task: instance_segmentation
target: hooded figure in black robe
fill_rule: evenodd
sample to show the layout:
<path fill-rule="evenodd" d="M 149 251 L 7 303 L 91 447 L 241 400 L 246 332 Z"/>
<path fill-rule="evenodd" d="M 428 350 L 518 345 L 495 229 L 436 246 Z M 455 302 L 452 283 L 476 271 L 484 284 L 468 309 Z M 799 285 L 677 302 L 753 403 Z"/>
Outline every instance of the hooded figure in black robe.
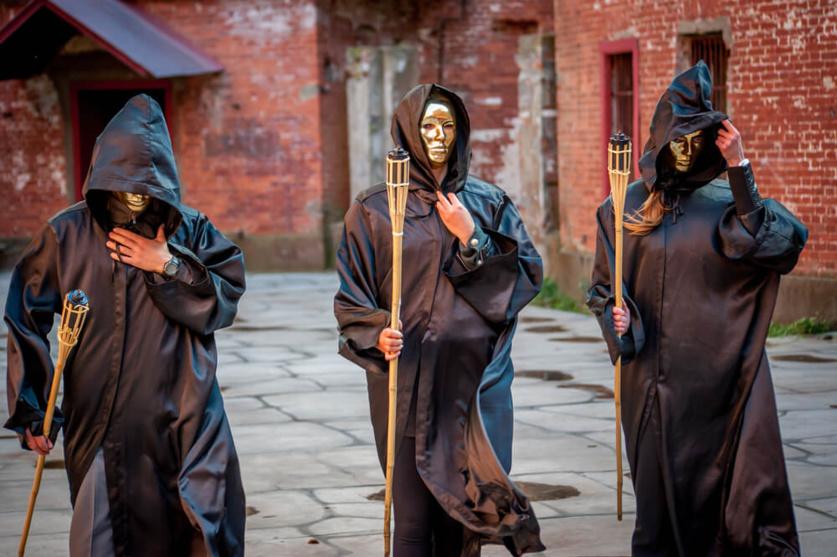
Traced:
<path fill-rule="evenodd" d="M 13 271 L 5 315 L 8 332 L 8 392 L 10 417 L 4 426 L 20 434 L 42 435 L 45 410 L 53 373 L 47 336 L 67 291 L 80 288 L 88 294 L 90 308 L 86 323 L 64 371 L 64 396 L 52 433 L 63 423 L 65 462 L 73 505 L 94 461 L 103 457 L 109 518 L 114 556 L 243 556 L 245 505 L 238 460 L 215 374 L 217 357 L 213 332 L 232 323 L 245 287 L 242 251 L 214 228 L 205 215 L 180 203 L 180 189 L 169 134 L 159 105 L 146 95 L 133 97 L 98 137 L 81 201 L 52 217 L 32 241 Z M 124 248 L 114 251 L 106 245 L 117 226 L 148 239 L 160 234 L 160 240 L 181 263 L 170 278 L 122 262 Z M 151 198 L 149 207 L 137 215 L 122 204 L 113 192 L 140 194 Z"/>
<path fill-rule="evenodd" d="M 513 412 L 510 388 L 513 376 L 510 354 L 517 313 L 538 293 L 542 280 L 542 264 L 514 204 L 499 188 L 470 175 L 469 117 L 460 97 L 437 85 L 421 85 L 406 94 L 393 117 L 392 136 L 396 144 L 411 154 L 410 182 L 403 239 L 402 319 L 403 342 L 398 371 L 396 454 L 415 448 L 414 469 L 443 511 L 464 526 L 461 556 L 479 556 L 481 542 L 504 543 L 513 555 L 542 550 L 537 522 L 528 500 L 507 477 L 511 462 Z M 340 332 L 339 353 L 366 369 L 372 422 L 381 465 L 385 465 L 388 395 L 388 363 L 376 345 L 380 334 L 389 325 L 391 301 L 392 234 L 384 183 L 360 193 L 347 213 L 338 255 L 339 289 L 334 302 Z M 430 97 L 446 98 L 456 118 L 456 139 L 444 179 L 438 184 L 422 142 L 419 124 Z M 455 195 L 473 217 L 476 227 L 470 251 L 447 229 L 439 214 L 437 192 Z M 399 536 L 399 463 L 396 455 L 395 488 L 395 536 Z M 449 547 L 442 552 L 436 539 L 436 554 L 453 554 Z"/>
<path fill-rule="evenodd" d="M 776 408 L 765 343 L 781 275 L 792 271 L 807 238 L 807 229 L 787 209 L 773 199 L 760 199 L 749 162 L 743 157 L 728 169 L 729 183 L 717 178 L 727 167 L 732 126 L 725 115 L 712 109 L 710 102 L 711 80 L 708 67 L 702 62 L 676 77 L 659 101 L 652 120 L 650 136 L 640 163 L 643 178 L 628 186 L 625 211 L 627 225 L 641 222 L 640 206 L 653 196 L 663 209 L 662 220 L 646 233 L 624 235 L 624 293 L 633 322 L 621 340 L 615 335 L 611 274 L 614 263 L 614 216 L 610 197 L 598 210 L 598 243 L 588 304 L 599 320 L 613 361 L 622 356 L 622 412 L 629 464 L 637 500 L 637 514 L 632 546 L 634 556 L 795 556 L 799 548 L 783 455 Z M 689 172 L 676 172 L 670 143 L 701 129 L 706 141 Z"/>

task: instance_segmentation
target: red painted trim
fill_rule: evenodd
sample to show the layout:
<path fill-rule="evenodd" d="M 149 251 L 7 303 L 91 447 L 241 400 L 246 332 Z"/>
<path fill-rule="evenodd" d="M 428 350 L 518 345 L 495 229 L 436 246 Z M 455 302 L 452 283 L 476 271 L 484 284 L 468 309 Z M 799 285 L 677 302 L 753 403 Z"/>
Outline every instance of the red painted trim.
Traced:
<path fill-rule="evenodd" d="M 81 32 L 95 41 L 104 49 L 136 73 L 141 77 L 153 77 L 151 73 L 145 68 L 134 61 L 127 55 L 113 46 L 113 45 L 95 33 L 69 14 L 53 4 L 46 1 L 44 6 L 76 28 Z"/>
<path fill-rule="evenodd" d="M 66 11 L 48 0 L 31 0 L 19 13 L 0 29 L 0 43 L 4 42 L 11 36 L 34 15 L 42 9 L 47 9 L 72 26 L 82 34 L 89 37 L 100 45 L 106 51 L 141 77 L 148 78 L 155 78 L 152 70 L 142 65 L 130 56 L 96 33 Z M 141 20 L 144 24 L 156 27 L 158 32 L 163 33 L 167 39 L 177 44 L 183 49 L 183 53 L 193 59 L 195 63 L 202 67 L 204 71 L 199 73 L 215 73 L 223 71 L 224 67 L 215 58 L 200 50 L 185 38 L 161 21 L 133 6 L 124 3 L 123 7 L 135 17 Z M 186 72 L 190 76 L 196 72 Z"/>
<path fill-rule="evenodd" d="M 607 167 L 608 163 L 607 156 L 607 152 L 612 121 L 611 107 L 610 84 L 611 62 L 610 53 L 605 51 L 601 42 L 599 46 L 600 54 L 600 119 L 601 125 L 600 129 L 601 177 L 601 187 L 602 197 L 606 198 L 610 193 L 609 181 Z"/>
<path fill-rule="evenodd" d="M 81 161 L 78 92 L 88 90 L 110 90 L 147 88 L 164 90 L 165 101 L 164 112 L 170 135 L 173 139 L 172 128 L 173 109 L 172 96 L 172 81 L 167 79 L 159 80 L 141 80 L 81 81 L 70 83 L 70 106 L 73 148 L 75 202 L 83 200 L 82 187 L 86 176 L 82 176 Z M 174 140 L 172 144 L 174 150 Z"/>
<path fill-rule="evenodd" d="M 82 187 L 84 177 L 81 176 L 80 130 L 79 120 L 78 92 L 74 83 L 70 83 L 70 104 L 72 135 L 72 144 L 74 167 L 74 182 L 73 186 L 74 192 L 74 202 L 79 202 L 82 198 Z"/>
<path fill-rule="evenodd" d="M 44 0 L 34 0 L 23 7 L 21 11 L 0 30 L 0 44 L 6 40 L 16 31 L 47 2 Z"/>
<path fill-rule="evenodd" d="M 607 151 L 612 123 L 611 102 L 609 84 L 611 69 L 611 56 L 617 54 L 631 53 L 632 57 L 633 116 L 632 153 L 634 172 L 636 177 L 640 176 L 638 162 L 642 146 L 639 143 L 640 134 L 639 99 L 639 44 L 637 38 L 629 38 L 611 41 L 599 41 L 600 67 L 601 136 L 602 188 L 603 196 L 607 197 L 610 193 L 610 188 L 607 170 Z"/>
<path fill-rule="evenodd" d="M 148 70 L 135 62 L 131 58 L 85 26 L 66 12 L 47 0 L 33 0 L 23 8 L 19 14 L 0 30 L 0 42 L 5 41 L 38 11 L 42 8 L 46 8 L 95 41 L 117 59 L 142 77 L 146 77 L 152 75 Z"/>
<path fill-rule="evenodd" d="M 640 83 L 639 44 L 637 39 L 632 52 L 633 68 L 633 89 L 634 93 L 633 98 L 633 138 L 632 136 L 633 149 L 634 175 L 637 179 L 641 176 L 638 163 L 641 156 L 644 145 L 640 143 L 641 136 L 640 119 Z"/>

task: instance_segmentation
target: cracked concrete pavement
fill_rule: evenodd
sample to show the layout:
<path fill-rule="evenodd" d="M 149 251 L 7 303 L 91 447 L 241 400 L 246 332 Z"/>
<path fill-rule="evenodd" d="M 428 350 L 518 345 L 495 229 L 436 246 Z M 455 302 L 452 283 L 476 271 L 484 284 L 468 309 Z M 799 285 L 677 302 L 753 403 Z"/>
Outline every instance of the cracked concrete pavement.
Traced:
<path fill-rule="evenodd" d="M 331 302 L 338 281 L 334 273 L 248 275 L 248 287 L 235 326 L 218 333 L 219 377 L 240 458 L 248 508 L 247 556 L 335 557 L 382 554 L 383 504 L 374 497 L 385 483 L 376 456 L 369 419 L 364 372 L 336 354 L 337 340 Z M 515 439 L 512 477 L 540 500 L 534 503 L 549 557 L 629 556 L 634 502 L 629 479 L 624 482 L 624 521 L 616 521 L 612 372 L 595 320 L 589 316 L 529 306 L 523 313 L 514 348 Z M 837 543 L 837 334 L 768 340 L 785 452 L 803 552 L 808 557 L 828 557 Z M 0 555 L 15 555 L 37 458 L 21 450 L 15 435 L 2 429 L 0 447 Z M 49 456 L 28 546 L 28 555 L 67 555 L 71 509 L 60 449 Z M 6 329 L 0 325 L 0 372 L 5 376 Z M 482 554 L 490 557 L 508 554 L 503 548 L 489 546 Z M 0 274 L 0 297 L 5 300 L 9 274 Z M 0 389 L 5 400 L 5 380 Z"/>

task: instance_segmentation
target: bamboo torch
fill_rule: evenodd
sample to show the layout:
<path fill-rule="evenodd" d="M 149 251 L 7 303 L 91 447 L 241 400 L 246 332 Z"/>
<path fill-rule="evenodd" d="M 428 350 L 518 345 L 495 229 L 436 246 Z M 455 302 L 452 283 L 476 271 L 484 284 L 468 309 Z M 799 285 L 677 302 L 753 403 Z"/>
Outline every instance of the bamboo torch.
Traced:
<path fill-rule="evenodd" d="M 82 290 L 73 290 L 66 295 L 63 306 L 60 325 L 57 334 L 59 342 L 59 353 L 54 372 L 53 380 L 44 418 L 43 432 L 44 438 L 49 438 L 55 406 L 62 374 L 69 355 L 76 343 L 85 321 L 86 315 L 89 309 L 87 296 Z M 18 556 L 23 557 L 44 467 L 45 461 L 45 455 L 39 455 L 36 472 L 30 496 L 26 519 L 18 551 Z"/>
<path fill-rule="evenodd" d="M 623 217 L 626 192 L 631 166 L 631 152 L 632 148 L 630 138 L 620 131 L 610 138 L 608 149 L 608 171 L 615 222 L 615 264 L 613 285 L 615 285 L 615 306 L 621 308 L 623 304 L 622 279 L 623 243 Z M 617 520 L 622 521 L 622 488 L 623 484 L 622 461 L 621 388 L 621 356 L 616 360 L 614 379 L 614 391 L 616 422 L 617 493 Z"/>
<path fill-rule="evenodd" d="M 392 227 L 392 286 L 391 329 L 399 329 L 401 297 L 402 259 L 402 244 L 407 196 L 409 187 L 410 154 L 400 148 L 387 152 L 387 177 L 386 181 L 389 210 Z M 395 451 L 396 405 L 397 395 L 398 357 L 389 362 L 389 394 L 385 502 L 385 522 L 384 527 L 385 557 L 389 557 L 391 549 L 391 518 L 393 474 Z"/>

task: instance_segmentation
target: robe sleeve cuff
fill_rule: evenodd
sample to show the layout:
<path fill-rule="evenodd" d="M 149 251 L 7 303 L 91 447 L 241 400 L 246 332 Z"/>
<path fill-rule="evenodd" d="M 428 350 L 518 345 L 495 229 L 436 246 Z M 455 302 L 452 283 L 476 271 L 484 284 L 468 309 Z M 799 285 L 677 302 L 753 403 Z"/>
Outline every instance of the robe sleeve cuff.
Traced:
<path fill-rule="evenodd" d="M 728 170 L 730 185 L 736 208 L 736 213 L 745 228 L 754 237 L 763 223 L 765 212 L 763 202 L 757 188 L 751 166 L 745 158 L 746 163 L 733 167 Z"/>
<path fill-rule="evenodd" d="M 482 265 L 485 260 L 492 255 L 492 244 L 489 237 L 481 227 L 477 225 L 473 234 L 466 244 L 457 243 L 458 251 L 458 259 L 467 270 L 473 270 Z"/>
<path fill-rule="evenodd" d="M 612 363 L 616 362 L 618 358 L 622 357 L 622 364 L 628 364 L 643 349 L 645 340 L 643 323 L 638 309 L 634 301 L 626 295 L 622 297 L 631 314 L 631 324 L 629 330 L 621 337 L 616 333 L 613 318 L 613 308 L 615 304 L 615 296 L 606 291 L 600 286 L 593 288 L 588 296 L 588 305 L 598 320 Z"/>
<path fill-rule="evenodd" d="M 40 409 L 32 407 L 27 401 L 21 398 L 16 402 L 14 414 L 4 423 L 4 428 L 15 432 L 20 436 L 21 448 L 30 450 L 25 441 L 23 436 L 27 428 L 35 437 L 43 435 L 45 412 Z M 50 433 L 50 439 L 53 443 L 57 440 L 58 433 L 64 424 L 64 419 L 60 408 L 56 407 L 54 411 Z"/>

